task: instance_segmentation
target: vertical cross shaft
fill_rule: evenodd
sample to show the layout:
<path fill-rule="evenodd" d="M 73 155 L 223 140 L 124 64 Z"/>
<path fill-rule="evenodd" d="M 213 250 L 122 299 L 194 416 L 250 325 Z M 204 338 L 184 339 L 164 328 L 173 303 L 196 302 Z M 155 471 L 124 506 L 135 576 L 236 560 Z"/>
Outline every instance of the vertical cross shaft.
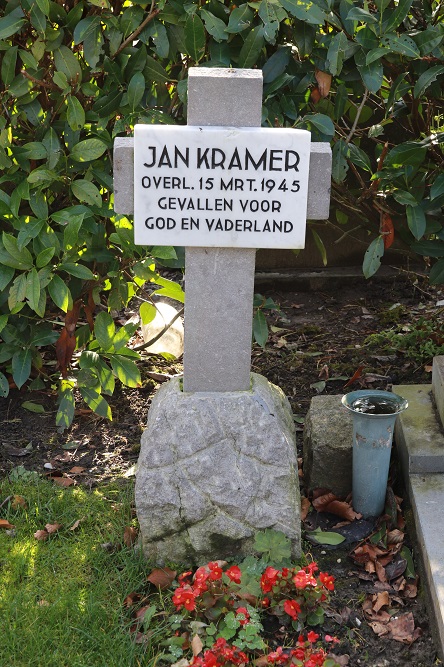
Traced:
<path fill-rule="evenodd" d="M 185 260 L 185 279 L 186 285 L 184 359 L 184 392 L 209 392 L 240 391 L 250 389 L 252 314 L 254 287 L 255 249 L 186 247 Z M 262 104 L 262 73 L 257 70 L 236 70 L 201 68 L 194 68 L 189 70 L 188 89 L 188 125 L 215 126 L 260 127 Z"/>

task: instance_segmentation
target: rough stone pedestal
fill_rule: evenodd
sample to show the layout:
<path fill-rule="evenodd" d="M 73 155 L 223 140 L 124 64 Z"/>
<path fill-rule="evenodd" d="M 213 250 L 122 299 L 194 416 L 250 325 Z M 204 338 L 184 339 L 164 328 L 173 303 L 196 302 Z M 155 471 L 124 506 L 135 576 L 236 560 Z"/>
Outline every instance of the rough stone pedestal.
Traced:
<path fill-rule="evenodd" d="M 344 408 L 341 403 L 342 395 L 333 395 L 317 396 L 313 398 L 305 421 L 303 445 L 304 461 L 304 478 L 307 489 L 311 491 L 317 488 L 329 489 L 339 497 L 347 495 L 352 489 L 353 422 L 351 413 Z"/>
<path fill-rule="evenodd" d="M 283 392 L 260 375 L 253 374 L 251 391 L 227 392 L 183 392 L 178 378 L 174 379 L 161 387 L 153 400 L 149 413 L 147 427 L 142 437 L 136 484 L 135 497 L 143 551 L 146 557 L 161 564 L 167 561 L 201 563 L 206 560 L 247 555 L 251 550 L 255 533 L 259 530 L 269 528 L 282 531 L 291 539 L 293 556 L 300 556 L 300 499 L 294 426 L 290 406 Z"/>

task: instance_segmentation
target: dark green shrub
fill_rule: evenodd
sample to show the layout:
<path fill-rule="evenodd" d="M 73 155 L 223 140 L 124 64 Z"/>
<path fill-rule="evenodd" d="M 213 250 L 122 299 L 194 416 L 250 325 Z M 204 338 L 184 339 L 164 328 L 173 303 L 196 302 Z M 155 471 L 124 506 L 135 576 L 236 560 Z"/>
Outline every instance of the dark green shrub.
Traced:
<path fill-rule="evenodd" d="M 123 308 L 148 280 L 159 283 L 162 293 L 182 298 L 181 289 L 158 276 L 156 262 L 177 263 L 175 249 L 134 247 L 131 219 L 114 214 L 112 188 L 112 147 L 114 136 L 131 134 L 134 123 L 185 123 L 187 68 L 195 66 L 262 68 L 264 76 L 263 123 L 272 126 L 308 127 L 315 141 L 333 141 L 333 213 L 329 224 L 340 225 L 352 239 L 347 221 L 353 218 L 369 230 L 371 242 L 364 259 L 364 274 L 369 277 L 377 270 L 382 254 L 396 236 L 406 252 L 432 257 L 431 282 L 444 282 L 444 234 L 441 211 L 444 203 L 443 144 L 444 137 L 443 84 L 444 6 L 437 0 L 376 0 L 372 4 L 341 0 L 263 0 L 236 5 L 218 0 L 139 2 L 99 0 L 0 0 L 0 39 L 2 116 L 0 123 L 0 210 L 2 233 L 0 244 L 0 367 L 0 393 L 8 394 L 10 376 L 19 388 L 28 381 L 33 367 L 38 373 L 31 386 L 38 386 L 45 377 L 53 380 L 60 374 L 44 360 L 41 349 L 58 341 L 57 354 L 62 383 L 58 422 L 62 428 L 70 424 L 74 407 L 72 388 L 77 383 L 87 404 L 102 415 L 111 416 L 104 394 L 112 394 L 115 377 L 132 387 L 141 381 L 135 363 L 138 355 L 126 346 L 134 328 L 115 329 L 109 310 Z M 83 351 L 73 370 L 67 373 L 75 346 Z M 321 232 L 313 235 L 325 261 L 327 254 Z M 143 316 L 150 318 L 153 311 L 146 305 Z"/>

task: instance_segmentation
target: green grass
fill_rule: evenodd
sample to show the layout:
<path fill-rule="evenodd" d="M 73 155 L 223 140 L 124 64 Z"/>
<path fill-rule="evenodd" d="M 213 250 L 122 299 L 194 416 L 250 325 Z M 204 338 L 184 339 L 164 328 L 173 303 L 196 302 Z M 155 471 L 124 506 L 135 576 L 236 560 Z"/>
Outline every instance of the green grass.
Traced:
<path fill-rule="evenodd" d="M 131 549 L 124 546 L 112 553 L 102 548 L 101 543 L 122 543 L 124 527 L 131 524 L 132 485 L 114 485 L 90 492 L 82 488 L 62 489 L 45 480 L 5 481 L 0 485 L 0 503 L 9 495 L 17 494 L 26 498 L 27 508 L 12 509 L 9 502 L 0 509 L 0 517 L 15 525 L 16 535 L 11 536 L 0 530 L 0 665 L 11 667 L 130 667 L 154 665 L 156 661 L 149 648 L 135 644 L 129 630 L 129 620 L 122 605 L 125 596 L 143 585 L 151 566 Z M 48 523 L 63 523 L 59 532 L 50 536 L 46 541 L 37 541 L 33 534 Z M 83 519 L 75 532 L 68 529 L 78 519 Z"/>

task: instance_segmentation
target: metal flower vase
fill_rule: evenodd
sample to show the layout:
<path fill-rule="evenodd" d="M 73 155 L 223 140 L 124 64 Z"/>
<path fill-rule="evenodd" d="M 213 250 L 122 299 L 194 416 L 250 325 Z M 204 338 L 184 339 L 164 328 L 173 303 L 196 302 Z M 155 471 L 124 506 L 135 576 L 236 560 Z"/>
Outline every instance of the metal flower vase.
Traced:
<path fill-rule="evenodd" d="M 407 400 L 396 394 L 387 391 L 369 390 L 359 390 L 344 395 L 341 402 L 353 414 L 353 473 L 352 477 L 353 495 L 353 506 L 356 512 L 361 513 L 364 518 L 379 516 L 384 508 L 390 461 L 393 433 L 397 415 L 408 407 Z"/>

